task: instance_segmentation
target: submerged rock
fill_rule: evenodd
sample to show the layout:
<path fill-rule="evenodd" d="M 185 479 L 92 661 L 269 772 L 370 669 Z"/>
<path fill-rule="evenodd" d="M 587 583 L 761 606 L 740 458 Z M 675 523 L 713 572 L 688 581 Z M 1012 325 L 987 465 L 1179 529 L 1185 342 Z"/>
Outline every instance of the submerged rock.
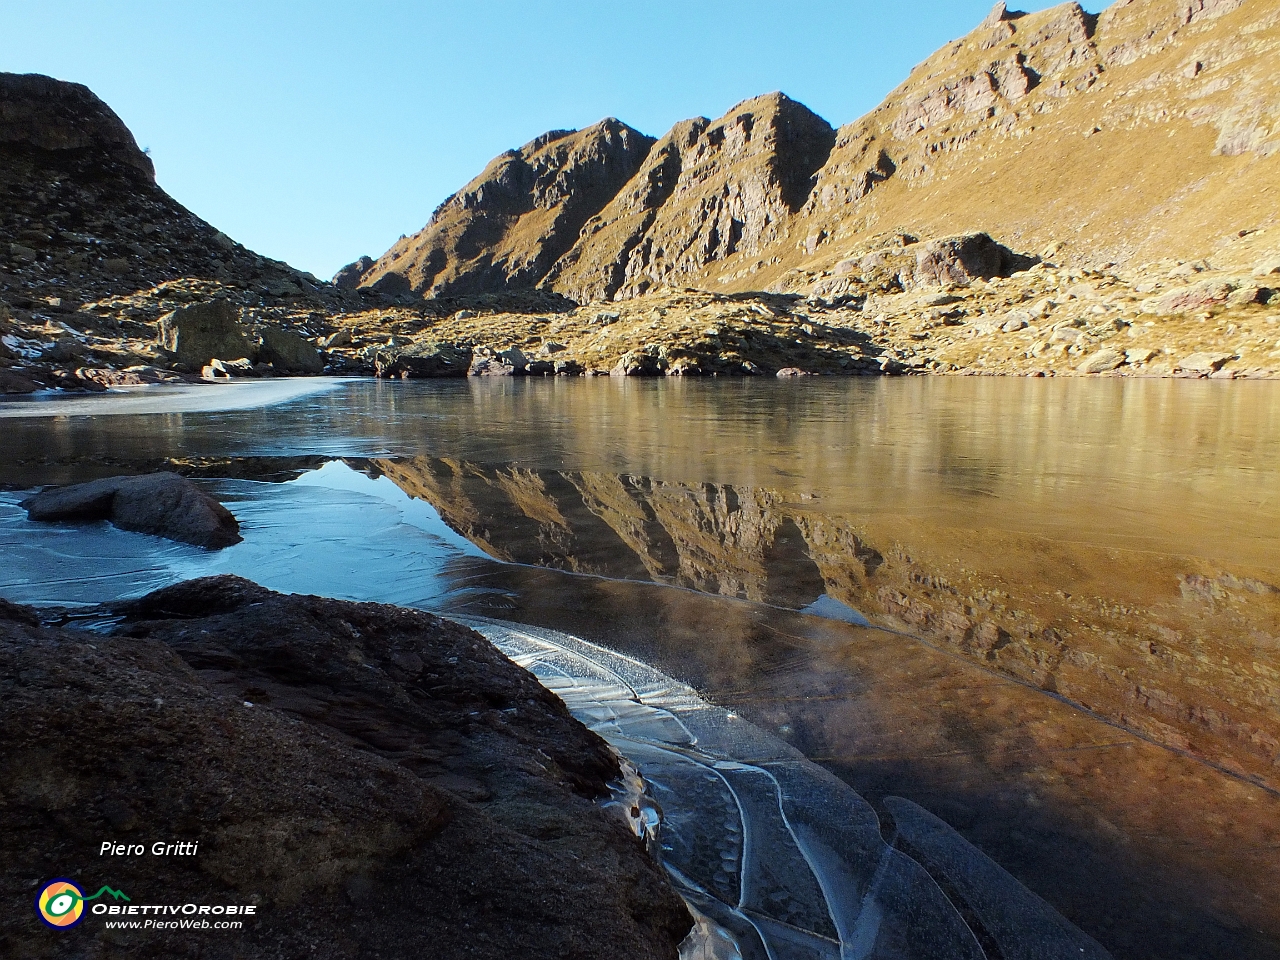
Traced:
<path fill-rule="evenodd" d="M 241 541 L 238 522 L 229 510 L 187 478 L 171 473 L 158 473 L 144 476 L 113 477 L 44 491 L 24 501 L 22 505 L 31 520 L 87 522 L 108 520 L 122 529 L 151 534 L 211 549 L 219 549 Z"/>
<path fill-rule="evenodd" d="M 0 602 L 0 674 L 11 679 L 0 702 L 5 817 L 0 822 L 0 890 L 15 902 L 32 899 L 31 877 L 69 876 L 95 888 L 106 881 L 136 903 L 253 904 L 242 930 L 221 933 L 227 956 L 585 958 L 616 955 L 673 960 L 690 922 L 687 912 L 623 821 L 592 803 L 618 771 L 617 758 L 552 695 L 476 633 L 418 611 L 273 593 L 236 577 L 218 577 L 178 585 L 116 609 L 126 618 L 112 637 L 41 626 L 33 611 Z M 101 916 L 87 912 L 76 938 L 85 956 L 175 957 L 181 933 L 106 929 Z M 0 925 L 0 954 L 38 957 L 62 955 L 33 912 Z M 149 845 L 158 839 L 199 845 L 192 856 L 99 856 L 103 840 Z"/>

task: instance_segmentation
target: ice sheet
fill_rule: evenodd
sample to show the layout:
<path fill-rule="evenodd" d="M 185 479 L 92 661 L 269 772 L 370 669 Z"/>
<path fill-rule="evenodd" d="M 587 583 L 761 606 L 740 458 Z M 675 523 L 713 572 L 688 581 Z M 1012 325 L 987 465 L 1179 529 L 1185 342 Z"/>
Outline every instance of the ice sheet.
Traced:
<path fill-rule="evenodd" d="M 961 913 L 962 909 L 981 920 L 983 934 L 1003 958 L 1103 958 L 1107 953 L 936 817 L 905 801 L 894 801 L 897 826 L 930 868 L 885 841 L 876 812 L 848 786 L 777 739 L 728 711 L 706 703 L 690 688 L 635 659 L 559 632 L 490 620 L 462 618 L 558 694 L 576 716 L 606 739 L 643 774 L 648 800 L 657 817 L 656 846 L 682 894 L 703 919 L 682 955 L 686 958 L 729 955 L 707 950 L 734 950 L 745 960 L 958 958 L 980 960 L 989 956 Z M 960 904 L 953 903 L 934 879 L 935 874 L 964 895 Z"/>
<path fill-rule="evenodd" d="M 339 378 L 279 378 L 206 384 L 154 385 L 114 388 L 104 393 L 87 395 L 44 391 L 29 398 L 6 398 L 0 402 L 0 419 L 11 418 L 123 415 L 128 414 L 175 414 L 212 411 L 240 410 L 283 403 L 333 389 L 345 381 Z"/>

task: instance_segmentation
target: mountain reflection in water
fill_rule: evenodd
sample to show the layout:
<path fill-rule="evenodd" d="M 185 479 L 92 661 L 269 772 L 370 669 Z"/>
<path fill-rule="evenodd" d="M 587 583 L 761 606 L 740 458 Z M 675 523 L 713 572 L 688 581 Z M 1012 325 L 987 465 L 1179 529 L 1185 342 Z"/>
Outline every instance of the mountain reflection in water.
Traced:
<path fill-rule="evenodd" d="M 265 412 L 63 420 L 34 429 L 8 420 L 6 480 L 24 486 L 176 460 L 188 472 L 248 476 L 263 457 L 275 473 L 289 457 L 338 456 L 429 504 L 469 546 L 407 573 L 395 596 L 438 609 L 559 629 L 637 656 L 776 734 L 851 784 L 891 823 L 884 797 L 903 796 L 941 817 L 1119 957 L 1280 957 L 1280 772 L 1280 591 L 1280 391 L 1272 384 L 940 380 L 786 384 L 552 383 L 358 384 Z M 859 612 L 891 633 L 798 613 L 804 609 Z M 303 536 L 293 556 L 299 583 L 317 577 Z"/>

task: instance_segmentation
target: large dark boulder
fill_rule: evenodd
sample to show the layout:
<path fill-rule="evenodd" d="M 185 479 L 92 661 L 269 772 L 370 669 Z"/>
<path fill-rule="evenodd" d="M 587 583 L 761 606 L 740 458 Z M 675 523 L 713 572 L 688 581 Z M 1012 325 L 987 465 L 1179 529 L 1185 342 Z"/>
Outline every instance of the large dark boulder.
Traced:
<path fill-rule="evenodd" d="M 180 363 L 199 369 L 215 358 L 230 360 L 251 357 L 252 350 L 238 308 L 226 300 L 214 300 L 182 307 L 160 318 L 158 322 L 158 344 Z"/>
<path fill-rule="evenodd" d="M 468 375 L 472 360 L 472 348 L 445 343 L 415 345 L 404 348 L 389 347 L 378 352 L 375 358 L 375 375 L 380 378 L 410 379 L 464 377 Z"/>
<path fill-rule="evenodd" d="M 617 759 L 558 699 L 476 633 L 418 611 L 273 593 L 236 577 L 219 577 L 182 584 L 104 613 L 125 617 L 112 636 L 41 627 L 31 610 L 0 603 L 0 738 L 0 898 L 19 907 L 0 914 L 0 957 L 213 957 L 404 958 L 596 958 L 616 955 L 671 960 L 691 922 L 683 905 L 621 819 L 592 802 L 618 773 Z M 103 916 L 90 913 L 70 934 L 44 929 L 30 905 L 41 880 L 76 879 L 90 894 L 106 882 L 138 904 L 253 904 L 241 930 L 107 930 Z M 149 849 L 156 840 L 199 844 L 194 856 L 154 856 Z M 146 845 L 145 856 L 99 855 L 103 841 Z"/>
<path fill-rule="evenodd" d="M 297 373 L 315 375 L 323 372 L 324 364 L 319 352 L 313 343 L 300 335 L 287 331 L 265 326 L 261 331 L 261 344 L 258 351 L 258 361 L 269 363 L 279 371 L 285 373 Z"/>
<path fill-rule="evenodd" d="M 908 289 L 932 286 L 962 285 L 978 278 L 1006 277 L 1017 271 L 1026 269 L 1037 262 L 1036 258 L 1018 254 L 995 241 L 987 233 L 975 233 L 961 236 L 933 240 L 921 245 L 917 251 L 914 268 L 901 277 L 904 287 Z"/>
<path fill-rule="evenodd" d="M 31 520 L 87 522 L 107 520 L 122 529 L 151 534 L 212 549 L 222 548 L 241 541 L 238 522 L 228 509 L 189 480 L 172 472 L 151 475 L 114 477 L 43 491 L 21 503 Z"/>

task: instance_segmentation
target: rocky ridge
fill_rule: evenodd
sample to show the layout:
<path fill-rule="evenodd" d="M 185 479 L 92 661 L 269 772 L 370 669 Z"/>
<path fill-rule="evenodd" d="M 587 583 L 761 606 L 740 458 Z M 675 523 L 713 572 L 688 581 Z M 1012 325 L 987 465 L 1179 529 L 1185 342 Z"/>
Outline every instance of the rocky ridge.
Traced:
<path fill-rule="evenodd" d="M 504 202 L 537 206 L 573 199 L 594 210 L 571 248 L 552 265 L 538 235 L 503 233 L 486 248 L 476 247 L 477 231 L 454 232 L 455 209 L 473 202 L 487 188 L 519 186 L 505 171 L 515 153 L 496 159 L 483 175 L 440 208 L 424 232 L 402 241 L 359 276 L 361 285 L 386 284 L 397 274 L 402 287 L 429 294 L 439 288 L 424 278 L 442 272 L 453 285 L 543 286 L 579 301 L 622 299 L 665 287 L 809 293 L 836 275 L 835 266 L 877 234 L 897 230 L 935 238 L 981 229 L 1019 250 L 1044 251 L 1072 269 L 1134 268 L 1155 258 L 1202 259 L 1245 273 L 1280 252 L 1276 229 L 1277 81 L 1269 66 L 1280 43 L 1280 10 L 1272 0 L 1120 0 L 1096 16 L 1072 2 L 1030 15 L 998 5 L 974 31 L 927 58 L 874 112 L 837 130 L 779 92 L 745 101 L 714 122 L 703 117 L 682 122 L 648 148 L 603 159 L 619 189 L 609 199 L 597 178 L 584 177 L 569 152 L 543 157 L 570 191 L 562 201 L 530 184 Z M 523 268 L 496 277 L 489 261 L 517 261 Z"/>
<path fill-rule="evenodd" d="M 394 293 L 412 292 L 429 295 L 471 294 L 534 287 L 573 244 L 586 222 L 635 174 L 654 141 L 611 117 L 581 131 L 552 131 L 493 160 L 481 175 L 440 205 L 423 231 L 401 240 L 359 277 L 359 284 Z M 356 264 L 339 276 L 349 285 Z"/>
<path fill-rule="evenodd" d="M 95 389 L 121 382 L 153 382 L 201 373 L 161 352 L 155 321 L 164 313 L 193 302 L 224 300 L 240 309 L 255 336 L 264 328 L 310 332 L 320 318 L 383 301 L 376 294 L 344 291 L 284 264 L 256 255 L 183 208 L 156 184 L 152 162 L 117 115 L 86 87 L 37 75 L 0 74 L 0 392 L 25 392 L 38 386 Z"/>

